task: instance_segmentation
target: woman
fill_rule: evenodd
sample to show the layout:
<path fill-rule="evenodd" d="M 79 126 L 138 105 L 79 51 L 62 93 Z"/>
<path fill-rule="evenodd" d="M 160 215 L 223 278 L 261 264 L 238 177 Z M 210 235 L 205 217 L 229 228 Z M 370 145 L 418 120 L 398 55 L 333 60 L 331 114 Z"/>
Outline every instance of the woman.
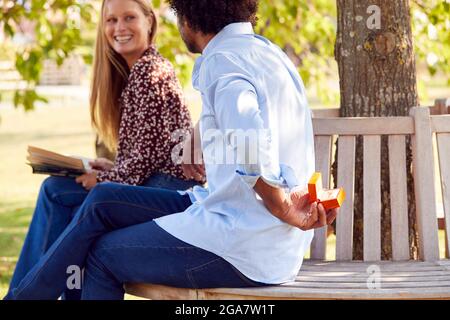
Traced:
<path fill-rule="evenodd" d="M 173 164 L 171 153 L 177 143 L 171 139 L 171 133 L 180 130 L 189 131 L 191 126 L 190 115 L 183 101 L 182 91 L 171 64 L 159 54 L 153 44 L 156 33 L 157 23 L 155 14 L 149 4 L 143 0 L 105 0 L 102 5 L 101 20 L 98 30 L 95 57 L 93 82 L 90 102 L 92 123 L 102 139 L 110 149 L 117 151 L 115 163 L 103 158 L 91 162 L 93 170 L 75 179 L 56 177 L 50 177 L 44 181 L 41 187 L 31 225 L 10 285 L 10 289 L 15 288 L 66 227 L 92 188 L 98 183 L 107 181 L 137 186 L 139 185 L 178 190 L 185 190 L 196 184 L 195 180 L 185 180 L 181 166 Z M 192 178 L 199 180 L 204 179 L 198 174 Z"/>

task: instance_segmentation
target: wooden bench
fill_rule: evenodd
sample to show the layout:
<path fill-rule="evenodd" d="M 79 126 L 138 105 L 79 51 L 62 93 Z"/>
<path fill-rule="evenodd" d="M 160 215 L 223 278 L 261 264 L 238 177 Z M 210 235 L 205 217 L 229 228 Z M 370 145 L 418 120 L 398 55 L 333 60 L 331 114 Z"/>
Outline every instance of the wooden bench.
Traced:
<path fill-rule="evenodd" d="M 305 261 L 294 282 L 262 288 L 187 289 L 148 284 L 126 284 L 126 291 L 132 295 L 153 299 L 436 299 L 450 299 L 450 261 L 448 257 L 450 238 L 450 115 L 429 115 L 448 113 L 448 105 L 446 109 L 412 108 L 410 117 L 356 118 L 323 118 L 323 114 L 337 111 L 317 112 L 313 121 L 316 147 L 316 169 L 323 173 L 325 186 L 329 184 L 332 159 L 333 139 L 339 136 L 339 147 L 337 177 L 339 186 L 343 186 L 347 192 L 347 198 L 336 222 L 336 261 L 326 261 L 326 228 L 316 230 L 311 247 L 311 259 Z M 393 261 L 381 261 L 380 143 L 382 134 L 389 136 L 390 188 L 396 191 L 391 194 L 392 229 Z M 405 138 L 411 136 L 413 144 L 413 159 L 419 243 L 419 261 L 410 260 L 408 235 L 406 161 Z M 364 261 L 352 261 L 354 179 L 364 179 L 364 222 L 363 241 Z M 438 227 L 436 215 L 436 200 L 433 143 L 433 134 L 435 134 L 445 216 L 446 257 L 442 260 L 439 255 Z M 354 177 L 356 135 L 362 135 L 364 143 L 364 177 Z"/>

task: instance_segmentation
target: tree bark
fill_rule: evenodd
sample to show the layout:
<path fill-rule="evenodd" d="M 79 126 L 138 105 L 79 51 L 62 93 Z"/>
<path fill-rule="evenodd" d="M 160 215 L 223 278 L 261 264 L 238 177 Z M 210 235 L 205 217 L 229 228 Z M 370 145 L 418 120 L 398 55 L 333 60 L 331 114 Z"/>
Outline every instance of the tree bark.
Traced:
<path fill-rule="evenodd" d="M 339 69 L 341 101 L 340 115 L 344 117 L 408 116 L 410 108 L 419 105 L 416 83 L 416 72 L 413 48 L 411 26 L 409 0 L 337 0 L 338 25 L 335 54 Z M 382 205 L 381 218 L 382 260 L 392 258 L 389 176 L 387 137 L 383 136 L 381 148 L 381 201 Z M 353 259 L 363 260 L 363 194 L 362 137 L 357 138 L 355 169 L 354 242 Z M 417 239 L 413 182 L 411 167 L 411 151 L 410 140 L 407 139 L 407 150 L 409 219 L 411 258 L 417 258 Z M 380 23 L 378 26 L 376 8 L 375 4 L 380 10 Z M 336 182 L 336 163 L 333 169 L 333 174 Z"/>

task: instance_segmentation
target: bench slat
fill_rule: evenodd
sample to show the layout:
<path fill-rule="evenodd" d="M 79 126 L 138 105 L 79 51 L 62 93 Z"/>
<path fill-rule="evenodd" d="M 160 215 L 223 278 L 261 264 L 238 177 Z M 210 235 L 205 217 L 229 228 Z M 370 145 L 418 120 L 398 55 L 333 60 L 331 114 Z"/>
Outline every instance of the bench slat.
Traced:
<path fill-rule="evenodd" d="M 363 226 L 363 255 L 364 261 L 377 261 L 381 259 L 381 206 L 380 183 L 381 166 L 380 163 L 380 156 L 381 136 L 364 136 L 364 147 L 363 176 L 364 209 Z"/>
<path fill-rule="evenodd" d="M 315 139 L 316 167 L 316 171 L 322 172 L 322 182 L 324 187 L 327 188 L 329 187 L 330 174 L 330 168 L 332 144 L 332 136 L 316 136 Z M 327 230 L 327 226 L 314 230 L 314 236 L 313 240 L 311 244 L 311 258 L 318 260 L 326 260 L 326 250 Z"/>
<path fill-rule="evenodd" d="M 367 135 L 410 134 L 414 134 L 414 120 L 410 117 L 387 117 L 365 118 L 351 117 L 353 118 L 317 118 L 313 120 L 314 134 L 317 135 Z"/>
<path fill-rule="evenodd" d="M 390 181 L 391 212 L 392 248 L 392 256 L 394 261 L 408 260 L 410 258 L 409 247 L 408 211 L 407 196 L 406 156 L 405 135 L 393 135 L 388 137 L 389 143 L 389 159 Z"/>
<path fill-rule="evenodd" d="M 450 258 L 450 217 L 450 133 L 438 133 L 437 136 L 438 153 L 440 170 L 441 179 L 442 197 L 443 201 L 445 222 L 446 256 L 448 258 Z"/>
<path fill-rule="evenodd" d="M 379 289 L 357 288 L 327 288 L 291 287 L 283 286 L 259 288 L 247 288 L 243 289 L 237 288 L 206 289 L 202 290 L 188 289 L 179 289 L 188 292 L 180 296 L 166 295 L 165 288 L 156 288 L 160 291 L 158 295 L 154 295 L 155 291 L 154 286 L 148 285 L 128 285 L 127 290 L 130 294 L 134 294 L 141 297 L 144 292 L 146 294 L 142 297 L 157 299 L 186 299 L 190 300 L 199 299 L 234 300 L 239 299 L 245 300 L 280 299 L 449 299 L 450 286 L 435 287 L 401 288 L 383 288 Z"/>
<path fill-rule="evenodd" d="M 353 264 L 347 263 L 332 262 L 324 264 L 314 264 L 308 261 L 308 263 L 304 263 L 301 268 L 299 275 L 303 272 L 346 272 L 355 274 L 356 273 L 367 273 L 367 269 L 375 264 L 379 268 L 381 272 L 386 273 L 409 272 L 420 272 L 425 271 L 429 272 L 436 271 L 443 271 L 447 272 L 450 271 L 450 266 L 445 264 L 440 265 L 436 263 L 432 263 L 415 261 L 414 263 L 397 263 L 393 264 L 393 262 L 386 263 L 385 261 L 377 261 L 376 263 L 370 262 L 365 263 L 357 261 Z M 445 261 L 442 260 L 438 262 Z"/>
<path fill-rule="evenodd" d="M 367 281 L 367 273 L 357 272 L 344 272 L 330 271 L 328 272 L 303 272 L 298 276 L 296 277 L 295 281 L 301 281 L 301 279 L 317 279 L 317 281 L 332 281 L 332 279 L 345 279 L 349 278 L 355 281 L 360 281 L 358 280 Z M 405 281 L 419 281 L 427 279 L 444 279 L 450 278 L 448 271 L 439 270 L 441 271 L 428 271 L 406 272 L 382 272 L 383 279 L 402 279 Z"/>
<path fill-rule="evenodd" d="M 381 289 L 377 290 L 359 289 L 331 289 L 301 288 L 292 289 L 282 288 L 276 291 L 264 290 L 264 288 L 242 290 L 243 289 L 236 289 L 232 292 L 228 292 L 212 290 L 204 291 L 199 292 L 199 299 L 229 300 L 254 300 L 273 299 L 271 300 L 281 299 L 285 300 L 292 299 L 302 299 L 306 300 L 311 299 L 354 299 L 358 300 L 365 299 L 431 299 L 448 299 L 449 287 L 436 287 L 434 288 L 396 289 Z"/>
<path fill-rule="evenodd" d="M 304 281 L 302 282 L 295 282 L 287 283 L 282 285 L 283 287 L 294 288 L 325 288 L 334 289 L 338 288 L 355 289 L 368 289 L 368 282 L 320 282 L 312 281 L 310 282 Z M 400 288 L 422 288 L 443 287 L 447 287 L 450 292 L 450 281 L 445 281 L 441 280 L 437 281 L 417 282 L 384 282 L 383 278 L 380 278 L 379 285 L 383 288 L 387 289 Z"/>
<path fill-rule="evenodd" d="M 366 283 L 367 279 L 367 275 L 351 276 L 346 276 L 324 277 L 318 275 L 314 276 L 301 275 L 303 276 L 295 278 L 295 282 L 327 282 L 362 282 Z M 382 276 L 383 282 L 417 282 L 440 281 L 450 281 L 450 275 L 448 274 L 433 276 L 421 276 L 415 277 L 409 276 L 405 276 L 385 275 L 384 272 Z"/>
<path fill-rule="evenodd" d="M 432 136 L 429 108 L 411 108 L 411 115 L 414 117 L 415 129 L 413 150 L 414 154 L 414 171 L 415 189 L 418 232 L 419 238 L 419 255 L 422 260 L 429 261 L 434 261 L 439 260 L 438 233 L 438 229 L 436 215 L 436 203 L 435 194 L 433 157 Z"/>
<path fill-rule="evenodd" d="M 354 216 L 353 211 L 354 182 L 355 160 L 355 136 L 340 136 L 338 140 L 338 166 L 337 185 L 343 187 L 346 193 L 346 199 L 344 202 L 336 221 L 336 260 L 339 261 L 352 260 L 353 238 L 353 220 Z"/>
<path fill-rule="evenodd" d="M 126 284 L 125 289 L 127 293 L 136 296 L 154 300 L 198 300 L 198 295 L 197 290 L 194 289 L 178 288 L 160 285 L 147 284 L 143 283 L 137 284 Z"/>

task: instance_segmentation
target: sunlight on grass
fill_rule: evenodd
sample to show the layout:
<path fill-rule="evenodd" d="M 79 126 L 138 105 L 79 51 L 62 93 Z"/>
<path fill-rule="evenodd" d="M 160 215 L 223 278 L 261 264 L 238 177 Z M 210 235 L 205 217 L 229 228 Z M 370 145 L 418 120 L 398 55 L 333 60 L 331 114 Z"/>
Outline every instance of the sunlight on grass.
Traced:
<path fill-rule="evenodd" d="M 21 109 L 0 109 L 0 158 L 2 162 L 0 169 L 0 298 L 4 296 L 29 225 L 40 186 L 46 176 L 40 175 L 33 175 L 30 167 L 26 165 L 27 146 L 32 145 L 53 150 L 57 152 L 91 157 L 95 157 L 95 137 L 90 124 L 89 108 L 85 106 L 70 106 L 42 106 L 31 112 L 25 112 Z M 191 108 L 194 122 L 198 120 L 199 114 L 199 95 L 191 91 L 186 97 L 188 104 L 195 107 Z"/>
<path fill-rule="evenodd" d="M 94 156 L 94 136 L 90 126 L 88 108 L 82 107 L 47 107 L 37 108 L 34 112 L 26 113 L 20 109 L 1 110 L 0 137 L 0 157 L 2 161 L 0 168 L 0 298 L 5 295 L 19 253 L 25 237 L 35 204 L 39 188 L 45 176 L 31 174 L 31 168 L 26 165 L 26 150 L 28 145 L 34 145 L 64 153 L 84 155 L 90 157 Z"/>

